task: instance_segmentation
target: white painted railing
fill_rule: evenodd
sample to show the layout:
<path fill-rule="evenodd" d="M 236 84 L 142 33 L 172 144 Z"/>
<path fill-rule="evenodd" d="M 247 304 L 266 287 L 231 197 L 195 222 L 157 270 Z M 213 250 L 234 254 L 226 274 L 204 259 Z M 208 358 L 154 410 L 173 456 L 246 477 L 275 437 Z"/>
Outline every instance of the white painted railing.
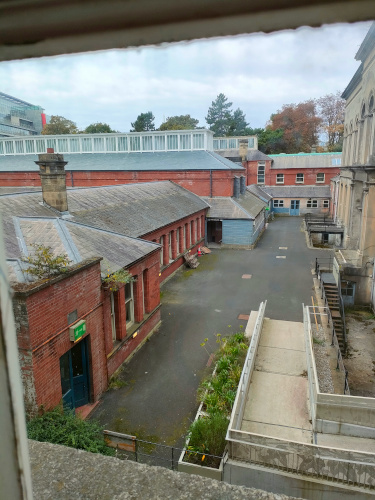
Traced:
<path fill-rule="evenodd" d="M 255 360 L 259 343 L 267 301 L 261 303 L 259 309 L 250 344 L 245 360 L 240 379 L 229 425 L 229 429 L 240 429 L 247 397 L 249 385 L 255 364 Z"/>
<path fill-rule="evenodd" d="M 47 148 L 53 148 L 55 153 L 66 154 L 99 153 L 138 153 L 149 152 L 213 150 L 213 132 L 206 129 L 199 130 L 161 131 L 136 133 L 86 134 L 32 136 L 27 137 L 10 137 L 0 138 L 0 156 L 27 155 L 33 155 L 47 152 Z"/>

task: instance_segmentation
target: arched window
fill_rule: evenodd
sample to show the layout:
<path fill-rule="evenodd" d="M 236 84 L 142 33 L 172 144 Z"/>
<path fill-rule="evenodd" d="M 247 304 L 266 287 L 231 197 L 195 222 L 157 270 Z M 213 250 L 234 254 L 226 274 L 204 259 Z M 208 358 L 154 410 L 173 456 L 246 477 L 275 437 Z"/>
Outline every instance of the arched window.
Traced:
<path fill-rule="evenodd" d="M 366 110 L 365 104 L 363 104 L 361 112 L 361 119 L 364 119 L 365 118 Z"/>
<path fill-rule="evenodd" d="M 369 103 L 369 112 L 371 113 L 373 111 L 374 103 L 374 97 L 375 96 L 371 95 Z"/>

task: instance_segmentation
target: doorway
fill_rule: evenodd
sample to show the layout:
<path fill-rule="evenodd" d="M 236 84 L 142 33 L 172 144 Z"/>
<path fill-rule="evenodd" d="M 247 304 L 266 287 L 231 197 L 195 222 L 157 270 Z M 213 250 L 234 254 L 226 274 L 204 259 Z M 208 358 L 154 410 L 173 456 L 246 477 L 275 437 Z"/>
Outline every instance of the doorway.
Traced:
<path fill-rule="evenodd" d="M 300 200 L 291 200 L 290 211 L 290 215 L 295 216 L 299 216 L 300 202 Z"/>
<path fill-rule="evenodd" d="M 60 368 L 62 392 L 63 406 L 72 409 L 85 405 L 89 402 L 89 365 L 87 343 L 87 338 L 85 338 L 66 353 L 60 358 Z"/>
<path fill-rule="evenodd" d="M 221 244 L 222 240 L 222 221 L 218 221 L 208 220 L 207 223 L 207 241 L 208 243 L 212 243 Z"/>

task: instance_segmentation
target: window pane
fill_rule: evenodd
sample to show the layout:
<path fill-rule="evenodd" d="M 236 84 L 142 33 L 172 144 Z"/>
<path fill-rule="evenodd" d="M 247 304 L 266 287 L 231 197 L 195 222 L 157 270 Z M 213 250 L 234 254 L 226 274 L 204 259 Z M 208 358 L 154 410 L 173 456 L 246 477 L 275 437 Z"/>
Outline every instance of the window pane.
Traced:
<path fill-rule="evenodd" d="M 176 135 L 167 135 L 167 149 L 170 150 L 177 150 L 178 148 L 178 136 Z"/>

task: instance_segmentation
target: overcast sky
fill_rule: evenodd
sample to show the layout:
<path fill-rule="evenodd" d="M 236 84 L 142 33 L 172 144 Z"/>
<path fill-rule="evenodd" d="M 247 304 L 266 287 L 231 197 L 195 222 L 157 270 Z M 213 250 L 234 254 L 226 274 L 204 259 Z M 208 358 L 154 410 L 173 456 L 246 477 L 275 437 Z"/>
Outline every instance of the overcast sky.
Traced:
<path fill-rule="evenodd" d="M 263 127 L 271 114 L 281 108 L 282 104 L 295 103 L 344 90 L 359 65 L 354 57 L 371 23 L 359 23 L 351 25 L 342 24 L 316 28 L 304 28 L 267 35 L 261 34 L 221 38 L 138 49 L 118 50 L 0 63 L 0 91 L 42 106 L 48 115 L 61 115 L 74 121 L 81 129 L 94 122 L 105 122 L 118 131 L 127 132 L 139 113 L 150 111 L 154 113 L 157 127 L 169 116 L 187 114 L 200 120 L 199 126 L 206 126 L 205 119 L 208 108 L 219 93 L 224 93 L 233 104 L 233 109 L 242 108 L 251 127 Z"/>

